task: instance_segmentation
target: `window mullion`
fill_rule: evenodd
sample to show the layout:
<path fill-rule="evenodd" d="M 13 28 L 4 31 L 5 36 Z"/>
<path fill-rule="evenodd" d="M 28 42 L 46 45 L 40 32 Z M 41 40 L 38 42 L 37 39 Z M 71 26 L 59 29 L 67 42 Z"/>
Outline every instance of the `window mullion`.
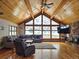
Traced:
<path fill-rule="evenodd" d="M 43 13 L 41 16 L 41 25 L 42 27 L 41 26 L 42 30 L 42 37 L 43 35 Z"/>
<path fill-rule="evenodd" d="M 50 37 L 52 40 L 52 20 L 50 18 Z"/>
<path fill-rule="evenodd" d="M 33 20 L 33 36 L 34 34 L 34 18 Z"/>

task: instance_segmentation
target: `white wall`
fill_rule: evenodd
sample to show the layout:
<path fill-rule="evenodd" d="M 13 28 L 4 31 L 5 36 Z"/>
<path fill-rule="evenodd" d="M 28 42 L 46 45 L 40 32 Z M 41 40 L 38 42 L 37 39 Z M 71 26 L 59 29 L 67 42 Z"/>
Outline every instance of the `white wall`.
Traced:
<path fill-rule="evenodd" d="M 18 25 L 11 22 L 3 19 L 0 19 L 0 28 L 2 26 L 3 27 L 3 30 L 0 29 L 0 40 L 3 36 L 6 36 L 9 35 L 9 27 L 11 24 L 12 26 L 19 26 Z M 1 41 L 1 40 L 0 41 Z"/>

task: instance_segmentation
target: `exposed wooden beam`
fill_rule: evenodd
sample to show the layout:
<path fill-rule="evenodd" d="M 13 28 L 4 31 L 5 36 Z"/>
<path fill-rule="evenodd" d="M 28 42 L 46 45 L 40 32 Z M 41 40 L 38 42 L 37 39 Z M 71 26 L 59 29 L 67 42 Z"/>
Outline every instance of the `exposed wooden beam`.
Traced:
<path fill-rule="evenodd" d="M 32 17 L 28 17 L 28 18 L 17 24 L 19 25 L 23 23 L 27 22 L 33 19 Z M 41 15 L 41 11 L 37 12 L 39 13 L 34 14 L 34 18 L 35 18 L 40 15 Z"/>
<path fill-rule="evenodd" d="M 48 1 L 46 0 L 41 0 L 41 11 L 42 15 L 45 10 L 45 6 L 44 8 L 43 3 L 46 3 Z"/>
<path fill-rule="evenodd" d="M 32 18 L 34 19 L 34 17 L 31 5 L 29 0 L 24 0 L 25 4 L 26 4 L 27 8 L 29 11 Z"/>
<path fill-rule="evenodd" d="M 66 4 L 68 0 L 63 0 L 59 3 L 58 7 L 57 5 L 53 13 L 52 12 L 51 20 L 54 16 L 52 15 L 54 15 Z"/>
<path fill-rule="evenodd" d="M 68 24 L 64 22 L 55 17 L 53 17 L 52 20 L 54 20 L 54 21 L 59 23 L 60 24 L 66 25 Z"/>
<path fill-rule="evenodd" d="M 63 24 L 65 25 L 66 24 L 58 19 L 59 18 L 54 17 L 52 18 L 51 19 L 52 20 L 58 23 Z M 44 11 L 43 15 L 47 16 L 50 20 L 50 18 L 52 16 L 50 15 Z"/>
<path fill-rule="evenodd" d="M 52 16 L 50 15 L 44 11 L 43 14 L 44 15 L 48 17 L 49 18 Z"/>
<path fill-rule="evenodd" d="M 34 15 L 34 18 L 38 17 L 40 14 L 41 16 L 41 14 L 47 16 L 49 19 L 51 16 L 45 12 L 43 12 L 43 14 L 41 12 L 41 11 L 37 13 Z M 17 24 L 20 25 L 21 24 L 29 21 L 32 20 L 32 17 L 30 17 L 28 18 L 23 21 Z M 55 17 L 54 17 L 50 20 L 53 20 L 57 22 L 57 23 L 66 24 L 64 23 Z"/>

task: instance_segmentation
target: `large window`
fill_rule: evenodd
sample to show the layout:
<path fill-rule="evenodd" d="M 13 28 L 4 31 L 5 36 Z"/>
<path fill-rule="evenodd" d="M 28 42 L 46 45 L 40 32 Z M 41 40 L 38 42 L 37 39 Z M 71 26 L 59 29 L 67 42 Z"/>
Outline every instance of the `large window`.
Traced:
<path fill-rule="evenodd" d="M 40 26 L 34 26 L 34 35 L 42 35 L 42 31 L 41 33 L 42 30 L 42 27 Z"/>
<path fill-rule="evenodd" d="M 48 38 L 46 39 L 55 38 L 59 38 L 59 34 L 57 32 L 57 28 L 59 25 L 59 24 L 52 20 L 51 20 L 47 17 L 43 15 L 44 16 L 41 15 L 39 16 L 33 20 L 29 21 L 30 22 L 25 23 L 25 35 L 43 35 L 43 38 Z"/>
<path fill-rule="evenodd" d="M 26 35 L 33 35 L 33 26 L 27 26 L 26 25 L 25 30 Z"/>
<path fill-rule="evenodd" d="M 14 26 L 10 26 L 9 29 L 9 35 L 12 36 L 12 35 L 16 35 L 16 27 Z"/>

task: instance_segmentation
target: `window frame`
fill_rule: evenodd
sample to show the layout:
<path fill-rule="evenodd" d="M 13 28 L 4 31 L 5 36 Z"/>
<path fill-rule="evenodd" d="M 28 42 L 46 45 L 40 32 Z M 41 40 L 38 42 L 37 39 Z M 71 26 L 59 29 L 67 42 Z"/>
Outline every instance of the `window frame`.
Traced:
<path fill-rule="evenodd" d="M 9 35 L 12 36 L 16 36 L 17 35 L 16 30 L 17 27 L 15 26 L 9 26 Z M 13 27 L 14 29 L 15 30 L 12 29 Z M 14 33 L 16 34 L 13 34 Z"/>
<path fill-rule="evenodd" d="M 40 26 L 41 28 L 42 29 L 37 31 L 41 31 L 41 32 L 43 36 L 43 31 L 50 31 L 50 38 L 42 38 L 45 39 L 53 39 L 52 36 L 52 31 L 58 31 L 56 30 L 52 30 L 52 27 L 59 26 L 59 23 L 58 25 L 56 24 L 52 24 L 52 22 L 53 20 L 48 19 L 50 20 L 50 24 L 48 25 L 43 24 L 43 16 L 41 15 L 40 14 L 41 18 L 41 24 L 37 25 L 39 24 L 36 25 L 34 21 L 36 19 L 33 19 L 33 24 L 28 25 L 27 26 L 25 21 L 25 27 L 28 26 L 33 26 L 33 34 L 34 36 L 34 31 L 36 31 L 35 28 L 36 26 Z M 50 27 L 50 30 L 45 30 L 42 28 L 46 26 L 46 27 Z M 60 39 L 60 35 L 59 33 L 59 37 Z M 39 17 L 39 16 L 38 15 L 38 17 Z M 55 21 L 54 20 L 54 22 L 55 22 Z M 25 30 L 26 32 L 26 29 Z"/>

